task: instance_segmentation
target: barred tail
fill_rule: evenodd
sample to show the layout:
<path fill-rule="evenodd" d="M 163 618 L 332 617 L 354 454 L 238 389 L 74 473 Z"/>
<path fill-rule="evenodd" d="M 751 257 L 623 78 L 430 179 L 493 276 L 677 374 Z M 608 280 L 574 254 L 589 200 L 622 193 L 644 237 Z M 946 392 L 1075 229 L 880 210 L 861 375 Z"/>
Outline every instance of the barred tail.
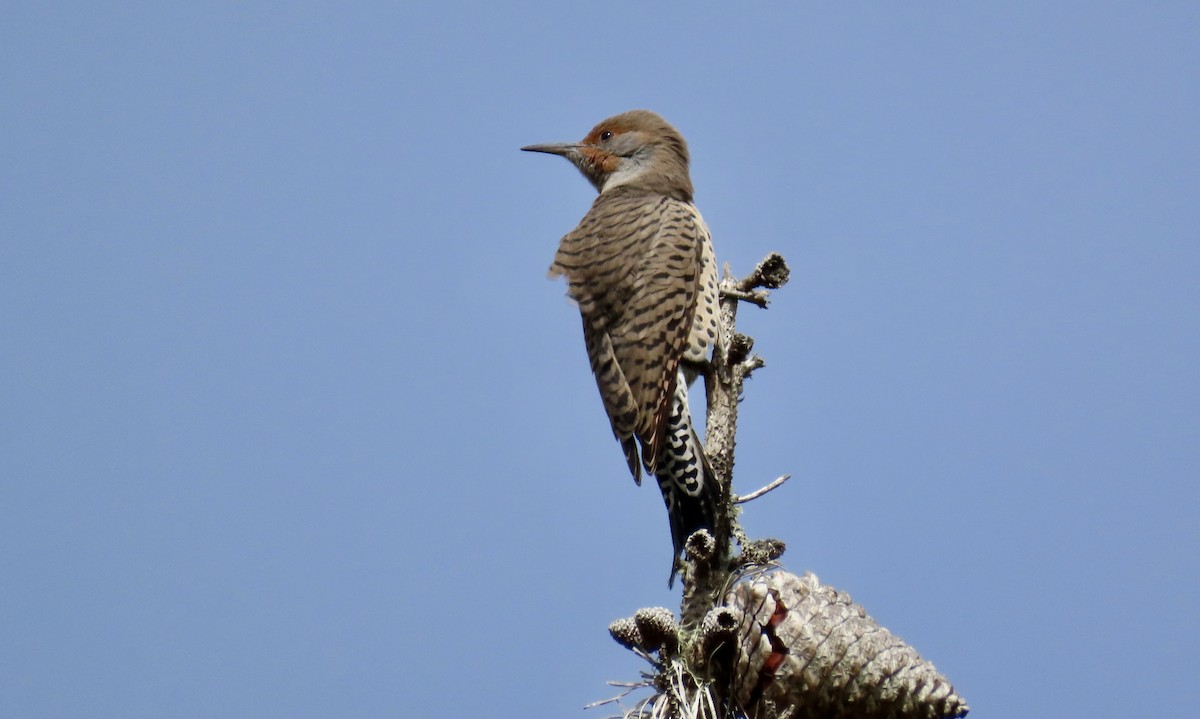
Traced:
<path fill-rule="evenodd" d="M 688 405 L 687 384 L 682 372 L 677 382 L 672 408 L 655 474 L 667 508 L 674 551 L 670 583 L 673 583 L 686 538 L 699 529 L 713 529 L 717 510 L 717 487 L 714 474 L 704 452 L 703 445 L 693 427 Z"/>

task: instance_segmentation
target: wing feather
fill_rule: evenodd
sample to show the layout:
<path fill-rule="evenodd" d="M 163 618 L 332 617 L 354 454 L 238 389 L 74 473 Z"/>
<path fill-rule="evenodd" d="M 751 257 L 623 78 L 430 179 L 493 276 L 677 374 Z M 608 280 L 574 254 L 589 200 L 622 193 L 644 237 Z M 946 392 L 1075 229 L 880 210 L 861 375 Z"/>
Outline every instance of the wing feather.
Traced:
<path fill-rule="evenodd" d="M 577 228 L 563 238 L 550 270 L 551 276 L 566 275 L 571 296 L 577 303 L 583 317 L 585 341 L 602 400 L 617 438 L 621 440 L 636 478 L 636 456 L 630 440 L 635 436 L 642 446 L 642 463 L 653 473 L 663 447 L 663 432 L 669 418 L 679 362 L 688 351 L 702 288 L 716 272 L 706 264 L 712 262 L 707 229 L 691 204 L 663 196 L 618 188 L 600 195 Z"/>

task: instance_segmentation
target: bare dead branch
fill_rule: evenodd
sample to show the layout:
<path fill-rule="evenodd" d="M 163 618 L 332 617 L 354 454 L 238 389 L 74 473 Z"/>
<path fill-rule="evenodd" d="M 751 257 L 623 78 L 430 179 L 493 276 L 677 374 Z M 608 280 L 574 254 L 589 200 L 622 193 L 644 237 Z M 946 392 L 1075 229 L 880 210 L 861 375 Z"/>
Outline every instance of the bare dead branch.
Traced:
<path fill-rule="evenodd" d="M 786 284 L 790 277 L 790 269 L 782 256 L 777 253 L 771 253 L 756 266 L 755 270 L 738 284 L 737 289 L 747 291 L 757 288 L 777 289 Z"/>
<path fill-rule="evenodd" d="M 785 474 L 774 480 L 765 486 L 746 495 L 736 496 L 733 500 L 734 504 L 743 504 L 758 498 L 781 486 L 792 477 L 790 474 Z"/>

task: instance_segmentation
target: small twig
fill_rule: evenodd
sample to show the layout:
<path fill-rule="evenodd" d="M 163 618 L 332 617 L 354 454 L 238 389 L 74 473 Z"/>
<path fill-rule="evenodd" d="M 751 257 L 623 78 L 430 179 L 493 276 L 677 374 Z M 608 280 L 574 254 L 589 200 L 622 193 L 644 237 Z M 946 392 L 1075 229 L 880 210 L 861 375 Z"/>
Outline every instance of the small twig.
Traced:
<path fill-rule="evenodd" d="M 734 504 L 742 504 L 758 498 L 777 488 L 782 485 L 791 478 L 791 474 L 784 474 L 767 485 L 746 495 L 738 496 L 733 499 Z"/>
<path fill-rule="evenodd" d="M 720 294 L 724 297 L 728 297 L 740 300 L 754 304 L 762 308 L 766 308 L 769 303 L 769 295 L 764 291 L 744 290 L 739 287 L 746 281 L 736 284 L 723 282 L 720 287 Z"/>
<path fill-rule="evenodd" d="M 616 696 L 606 699 L 596 701 L 584 706 L 584 710 L 618 702 L 635 690 L 647 686 L 645 682 L 636 683 L 612 681 L 608 681 L 607 684 L 616 687 L 623 687 L 626 689 Z"/>
<path fill-rule="evenodd" d="M 749 378 L 752 372 L 757 369 L 761 368 L 765 366 L 765 361 L 760 355 L 751 355 L 750 357 L 742 361 L 740 364 L 743 374 L 743 378 Z"/>

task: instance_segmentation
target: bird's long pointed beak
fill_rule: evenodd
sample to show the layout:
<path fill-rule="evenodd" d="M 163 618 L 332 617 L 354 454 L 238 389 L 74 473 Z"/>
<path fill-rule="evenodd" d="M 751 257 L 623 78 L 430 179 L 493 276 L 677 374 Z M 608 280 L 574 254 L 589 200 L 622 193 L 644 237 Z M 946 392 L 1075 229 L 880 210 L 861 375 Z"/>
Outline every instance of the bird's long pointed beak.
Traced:
<path fill-rule="evenodd" d="M 569 155 L 581 146 L 577 143 L 551 143 L 549 144 L 539 144 L 531 145 L 520 148 L 523 151 L 535 152 L 559 155 L 565 157 Z"/>

